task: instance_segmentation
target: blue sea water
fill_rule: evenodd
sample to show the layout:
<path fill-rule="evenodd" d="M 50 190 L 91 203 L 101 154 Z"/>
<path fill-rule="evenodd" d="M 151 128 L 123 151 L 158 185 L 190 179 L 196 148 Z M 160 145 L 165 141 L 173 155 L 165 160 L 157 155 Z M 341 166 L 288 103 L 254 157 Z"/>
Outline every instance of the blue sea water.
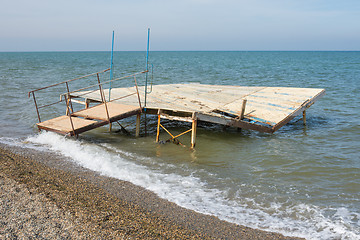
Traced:
<path fill-rule="evenodd" d="M 109 133 L 105 127 L 82 134 L 79 139 L 66 138 L 52 133 L 38 133 L 34 125 L 38 121 L 32 98 L 28 98 L 27 91 L 105 69 L 110 65 L 110 54 L 106 52 L 18 52 L 14 53 L 0 53 L 0 84 L 1 88 L 0 129 L 0 142 L 23 147 L 46 149 L 60 153 L 83 166 L 106 175 L 135 183 L 153 191 L 161 197 L 196 211 L 217 216 L 222 219 L 255 228 L 282 233 L 289 236 L 298 236 L 310 239 L 360 239 L 360 96 L 360 52 L 151 52 L 150 62 L 153 66 L 153 84 L 189 83 L 194 82 L 206 84 L 256 86 L 303 87 L 326 89 L 326 95 L 315 103 L 307 112 L 307 126 L 303 126 L 302 121 L 295 119 L 273 134 L 267 134 L 245 130 L 239 133 L 236 129 L 224 129 L 220 126 L 199 126 L 197 136 L 197 144 L 195 152 L 172 144 L 155 144 L 155 119 L 149 119 L 149 136 L 137 138 L 118 133 Z M 114 52 L 114 76 L 118 77 L 145 70 L 145 52 Z M 56 89 L 43 92 L 38 101 L 57 100 L 64 89 Z M 186 129 L 187 125 L 168 122 L 168 127 L 176 133 Z M 129 131 L 134 133 L 134 117 L 122 121 Z M 44 117 L 57 116 L 53 110 L 44 111 Z M 119 82 L 117 87 L 132 86 L 130 82 Z M 180 139 L 188 145 L 188 135 Z M 138 79 L 139 83 L 144 84 L 144 77 Z M 83 85 L 71 85 L 75 89 Z"/>

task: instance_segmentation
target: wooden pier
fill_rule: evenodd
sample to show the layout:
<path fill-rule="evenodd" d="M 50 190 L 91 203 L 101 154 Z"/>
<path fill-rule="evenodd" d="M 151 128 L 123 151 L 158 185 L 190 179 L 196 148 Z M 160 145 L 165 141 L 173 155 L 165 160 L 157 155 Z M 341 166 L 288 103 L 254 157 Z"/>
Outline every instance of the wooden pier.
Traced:
<path fill-rule="evenodd" d="M 185 133 L 191 132 L 191 148 L 195 147 L 197 121 L 209 122 L 244 129 L 249 129 L 269 133 L 273 133 L 297 116 L 303 114 L 305 124 L 305 110 L 326 93 L 324 89 L 308 88 L 231 86 L 220 85 L 188 84 L 176 84 L 156 85 L 152 86 L 150 91 L 148 86 L 145 101 L 145 86 L 139 87 L 136 82 L 135 74 L 126 77 L 134 79 L 135 87 L 123 88 L 112 88 L 109 96 L 109 91 L 102 89 L 103 82 L 101 83 L 97 72 L 99 87 L 95 90 L 82 89 L 66 93 L 61 95 L 66 99 L 68 114 L 42 122 L 39 117 L 38 128 L 64 134 L 75 135 L 137 114 L 136 136 L 140 131 L 140 113 L 158 115 L 158 123 L 156 141 L 159 141 L 160 130 L 163 129 L 171 136 L 170 140 L 174 140 Z M 167 119 L 177 121 L 183 121 L 192 123 L 192 127 L 183 133 L 175 136 L 161 124 L 161 119 Z M 85 109 L 75 112 L 71 109 L 73 102 L 85 104 Z M 32 91 L 33 96 L 36 105 L 34 91 Z M 89 107 L 90 102 L 95 106 Z"/>

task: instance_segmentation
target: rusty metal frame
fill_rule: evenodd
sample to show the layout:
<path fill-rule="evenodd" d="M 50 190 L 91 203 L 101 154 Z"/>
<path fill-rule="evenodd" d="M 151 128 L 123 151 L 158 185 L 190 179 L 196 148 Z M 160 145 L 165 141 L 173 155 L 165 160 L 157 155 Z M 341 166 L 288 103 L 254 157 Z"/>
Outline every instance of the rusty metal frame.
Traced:
<path fill-rule="evenodd" d="M 136 80 L 136 76 L 134 74 L 134 78 L 136 90 L 139 104 L 140 108 L 141 109 L 142 109 L 141 105 L 140 94 L 139 96 L 138 85 Z"/>
<path fill-rule="evenodd" d="M 106 81 L 101 83 L 102 85 L 112 82 L 124 79 L 129 78 L 133 76 L 134 76 L 148 72 L 149 71 L 143 71 L 141 72 L 140 72 L 132 74 L 118 78 L 112 80 Z M 70 94 L 85 90 L 90 88 L 98 86 L 98 84 L 93 84 L 95 85 L 92 85 L 82 88 L 69 92 Z M 96 74 L 92 74 L 92 75 L 96 75 L 97 73 L 94 73 Z M 101 72 L 97 72 L 99 73 L 103 73 Z M 64 93 L 60 95 L 66 94 Z M 86 92 L 84 95 L 87 94 Z"/>
<path fill-rule="evenodd" d="M 29 98 L 31 94 L 32 95 L 36 110 L 39 122 L 40 124 L 41 120 L 39 110 L 39 109 L 57 104 L 58 103 L 62 102 L 62 94 L 60 100 L 61 101 L 54 102 L 49 104 L 38 106 L 35 95 L 35 92 L 49 88 L 57 86 L 62 84 L 66 84 L 67 88 L 67 93 L 65 94 L 69 94 L 69 90 L 68 83 L 73 81 L 85 78 L 91 76 L 101 73 L 104 73 L 110 70 L 111 69 L 107 69 L 94 73 L 90 74 L 76 78 L 65 81 L 47 86 L 45 87 L 39 88 L 28 92 L 28 96 Z M 72 109 L 72 106 L 71 107 Z"/>
<path fill-rule="evenodd" d="M 36 109 L 37 114 L 39 122 L 40 124 L 41 120 L 38 106 L 36 101 L 35 94 L 36 93 L 32 92 L 34 102 Z M 30 93 L 29 94 L 30 96 Z"/>
<path fill-rule="evenodd" d="M 104 73 L 110 70 L 110 68 L 101 71 L 83 76 L 65 81 L 36 89 L 28 92 L 28 98 L 32 95 L 39 123 L 41 123 L 40 109 L 54 105 L 63 102 L 65 99 L 66 105 L 66 111 L 70 121 L 71 121 L 72 131 L 71 135 L 75 135 L 80 134 L 77 132 L 82 132 L 93 128 L 94 126 L 87 127 L 80 131 L 75 130 L 71 115 L 74 111 L 71 99 L 71 93 L 77 92 L 86 89 L 93 87 L 98 86 L 98 90 L 90 91 L 91 92 L 100 91 L 101 98 L 101 102 L 105 105 L 107 117 L 108 120 L 105 123 L 101 122 L 95 126 L 100 126 L 104 125 L 108 123 L 110 124 L 113 120 L 119 120 L 127 116 L 127 113 L 123 116 L 117 116 L 116 119 L 111 119 L 108 110 L 107 102 L 105 99 L 104 91 L 102 86 L 107 83 L 123 79 L 128 78 L 133 76 L 135 81 L 136 92 L 111 100 L 113 101 L 128 97 L 137 94 L 139 102 L 140 109 L 135 111 L 137 113 L 141 113 L 142 111 L 141 101 L 139 93 L 138 86 L 136 79 L 136 75 L 142 74 L 148 71 L 144 71 L 117 78 L 109 81 L 101 82 L 99 74 Z M 35 92 L 57 86 L 62 85 L 60 84 L 65 84 L 66 89 L 65 93 L 60 94 L 60 100 L 52 103 L 42 105 L 38 105 L 37 98 L 36 100 Z M 84 88 L 78 89 L 74 91 L 70 91 L 69 84 L 70 82 L 81 79 L 89 77 L 96 75 L 97 77 L 98 83 Z M 38 126 L 39 130 L 44 128 Z"/>
<path fill-rule="evenodd" d="M 70 111 L 69 103 L 66 95 L 65 98 L 65 99 L 67 110 L 69 114 L 68 114 L 72 129 L 73 134 L 74 136 L 76 135 L 75 132 L 74 123 L 73 125 L 72 117 Z"/>
<path fill-rule="evenodd" d="M 110 122 L 110 118 L 108 109 L 107 104 L 105 97 L 104 92 L 101 85 L 100 79 L 98 74 L 97 73 L 97 78 L 99 85 L 99 89 L 102 100 L 103 104 L 104 102 L 105 107 L 108 120 L 109 124 Z"/>
<path fill-rule="evenodd" d="M 195 146 L 195 139 L 197 120 L 197 114 L 195 113 L 193 113 L 192 124 L 192 128 L 185 131 L 175 136 L 167 129 L 161 124 L 161 116 L 162 118 L 161 110 L 158 110 L 158 124 L 157 129 L 156 142 L 159 142 L 160 130 L 161 127 L 163 129 L 172 137 L 165 141 L 167 142 L 177 139 L 178 141 L 177 143 L 183 146 L 185 146 L 178 140 L 178 136 L 179 137 L 186 134 L 190 132 L 192 132 L 191 141 L 191 148 L 192 150 Z M 186 121 L 184 122 L 188 122 L 190 121 Z"/>
<path fill-rule="evenodd" d="M 56 86 L 63 84 L 67 82 L 67 83 L 77 80 L 91 76 L 101 73 L 104 73 L 110 70 L 110 69 L 111 68 L 107 69 L 94 73 L 86 75 L 76 78 L 68 80 L 58 83 L 54 84 L 44 87 L 40 88 L 30 91 L 29 92 L 29 96 L 31 92 L 35 92 L 41 90 L 42 90 Z"/>

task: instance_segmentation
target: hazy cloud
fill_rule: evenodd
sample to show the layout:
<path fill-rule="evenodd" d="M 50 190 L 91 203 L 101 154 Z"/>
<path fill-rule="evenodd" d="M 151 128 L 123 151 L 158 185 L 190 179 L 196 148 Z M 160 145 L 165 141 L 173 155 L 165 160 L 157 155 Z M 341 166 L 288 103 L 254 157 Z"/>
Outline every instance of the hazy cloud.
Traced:
<path fill-rule="evenodd" d="M 60 50 L 108 50 L 112 29 L 116 32 L 115 50 L 144 50 L 147 27 L 151 27 L 151 49 L 156 50 L 360 50 L 360 1 L 350 0 L 344 1 L 322 0 L 236 0 L 194 0 L 174 1 L 156 0 L 112 1 L 108 0 L 102 1 L 69 1 L 13 0 L 3 2 L 0 11 L 0 51 L 37 51 Z"/>

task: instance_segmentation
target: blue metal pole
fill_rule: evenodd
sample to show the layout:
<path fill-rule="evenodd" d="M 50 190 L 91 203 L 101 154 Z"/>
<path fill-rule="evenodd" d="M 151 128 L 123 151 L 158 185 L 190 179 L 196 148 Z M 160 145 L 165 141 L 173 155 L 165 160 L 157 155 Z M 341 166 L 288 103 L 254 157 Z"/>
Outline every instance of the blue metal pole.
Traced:
<path fill-rule="evenodd" d="M 110 71 L 110 80 L 114 79 L 113 78 L 113 55 L 114 39 L 114 32 L 113 30 L 112 37 L 112 41 L 111 56 Z M 111 95 L 111 83 L 110 81 L 109 88 L 109 102 L 111 99 L 110 100 Z"/>
<path fill-rule="evenodd" d="M 144 107 L 146 107 L 147 99 L 147 90 L 148 74 L 148 65 L 149 61 L 148 63 L 149 55 L 149 46 L 150 32 L 150 28 L 148 28 L 148 32 L 147 45 L 146 63 L 146 74 L 145 89 L 145 98 Z"/>

